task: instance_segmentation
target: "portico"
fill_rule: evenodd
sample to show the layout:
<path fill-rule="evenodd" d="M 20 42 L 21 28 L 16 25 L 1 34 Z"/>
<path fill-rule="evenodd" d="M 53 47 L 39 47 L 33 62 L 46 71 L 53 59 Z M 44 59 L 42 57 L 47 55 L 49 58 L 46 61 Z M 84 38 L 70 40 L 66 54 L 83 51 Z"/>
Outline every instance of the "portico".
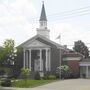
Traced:
<path fill-rule="evenodd" d="M 23 63 L 23 67 L 26 68 L 30 69 L 30 71 L 37 71 L 41 72 L 50 71 L 50 48 L 37 48 L 33 47 L 35 48 L 31 48 L 25 49 L 25 47 L 23 51 L 24 53 L 24 58 Z"/>

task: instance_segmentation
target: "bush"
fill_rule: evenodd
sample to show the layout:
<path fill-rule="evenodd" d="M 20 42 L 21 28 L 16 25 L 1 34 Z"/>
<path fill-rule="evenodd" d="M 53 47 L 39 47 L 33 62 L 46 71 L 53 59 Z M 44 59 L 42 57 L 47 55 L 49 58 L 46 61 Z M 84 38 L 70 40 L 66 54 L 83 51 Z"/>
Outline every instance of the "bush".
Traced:
<path fill-rule="evenodd" d="M 30 74 L 30 73 L 29 69 L 25 68 L 27 69 L 22 68 L 21 71 L 21 78 L 24 79 L 28 79 Z"/>
<path fill-rule="evenodd" d="M 48 78 L 50 80 L 55 80 L 56 78 L 56 76 L 54 75 L 49 75 Z"/>
<path fill-rule="evenodd" d="M 1 86 L 8 87 L 12 86 L 11 85 L 11 80 L 9 79 L 5 79 L 1 81 Z"/>
<path fill-rule="evenodd" d="M 42 78 L 42 79 L 47 80 L 48 80 L 48 76 L 47 75 Z"/>
<path fill-rule="evenodd" d="M 34 78 L 36 80 L 40 80 L 41 78 L 40 77 L 40 73 L 38 72 L 36 72 Z"/>
<path fill-rule="evenodd" d="M 47 75 L 42 78 L 45 80 L 55 80 L 56 78 L 56 76 L 54 75 Z"/>
<path fill-rule="evenodd" d="M 60 78 L 60 74 L 58 73 L 55 74 L 57 80 L 58 79 Z"/>
<path fill-rule="evenodd" d="M 45 71 L 44 77 L 41 79 L 48 80 L 49 76 L 50 75 L 52 74 L 48 71 L 46 73 Z"/>
<path fill-rule="evenodd" d="M 56 76 L 57 78 L 60 78 L 60 76 L 61 76 L 61 78 L 66 79 L 70 78 L 70 69 L 69 66 L 66 65 L 62 65 L 62 66 L 57 67 L 57 69 L 56 69 Z M 62 72 L 60 73 L 60 71 Z M 60 75 L 61 74 L 61 75 Z"/>

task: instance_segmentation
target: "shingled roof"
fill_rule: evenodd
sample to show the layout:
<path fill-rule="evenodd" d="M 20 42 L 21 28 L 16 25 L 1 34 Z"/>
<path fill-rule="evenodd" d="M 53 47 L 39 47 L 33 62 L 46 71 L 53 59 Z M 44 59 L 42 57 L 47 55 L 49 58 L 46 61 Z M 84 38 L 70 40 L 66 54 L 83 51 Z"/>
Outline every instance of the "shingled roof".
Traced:
<path fill-rule="evenodd" d="M 76 52 L 70 52 L 72 53 L 68 52 L 70 53 L 65 53 L 64 52 L 63 57 L 85 57 L 81 54 Z"/>

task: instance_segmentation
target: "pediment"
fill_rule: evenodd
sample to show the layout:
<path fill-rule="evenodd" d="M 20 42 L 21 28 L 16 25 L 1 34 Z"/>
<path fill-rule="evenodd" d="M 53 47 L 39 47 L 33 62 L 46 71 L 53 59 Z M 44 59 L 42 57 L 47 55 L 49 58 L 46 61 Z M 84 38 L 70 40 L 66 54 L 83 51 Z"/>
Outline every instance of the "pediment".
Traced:
<path fill-rule="evenodd" d="M 25 46 L 27 47 L 50 47 L 50 46 L 43 43 L 37 40 L 33 40 L 35 41 L 30 42 Z"/>
<path fill-rule="evenodd" d="M 37 45 L 39 46 L 43 47 L 42 46 L 50 47 L 55 46 L 58 48 L 64 49 L 63 46 L 60 45 L 56 43 L 51 40 L 46 38 L 41 35 L 37 35 L 31 38 L 19 45 L 19 47 L 23 47 L 23 48 L 32 46 L 35 47 L 36 45 L 32 45 L 32 44 L 35 40 L 36 43 L 38 41 L 40 44 Z M 36 40 L 37 40 L 37 41 L 36 42 Z M 45 43 L 44 44 L 44 42 L 45 42 Z"/>

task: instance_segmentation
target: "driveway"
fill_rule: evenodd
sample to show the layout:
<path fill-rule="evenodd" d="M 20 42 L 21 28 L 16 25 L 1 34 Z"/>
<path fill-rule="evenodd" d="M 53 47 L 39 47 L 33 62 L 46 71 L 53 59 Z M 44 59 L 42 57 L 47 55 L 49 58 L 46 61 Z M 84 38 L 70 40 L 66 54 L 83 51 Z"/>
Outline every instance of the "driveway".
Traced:
<path fill-rule="evenodd" d="M 21 89 L 23 88 L 19 89 L 21 88 L 15 88 L 17 89 L 13 88 L 9 88 L 1 89 L 0 90 L 90 90 L 90 79 L 70 79 L 68 80 L 63 80 L 51 83 L 46 85 L 40 86 L 33 88 L 25 88 Z"/>

